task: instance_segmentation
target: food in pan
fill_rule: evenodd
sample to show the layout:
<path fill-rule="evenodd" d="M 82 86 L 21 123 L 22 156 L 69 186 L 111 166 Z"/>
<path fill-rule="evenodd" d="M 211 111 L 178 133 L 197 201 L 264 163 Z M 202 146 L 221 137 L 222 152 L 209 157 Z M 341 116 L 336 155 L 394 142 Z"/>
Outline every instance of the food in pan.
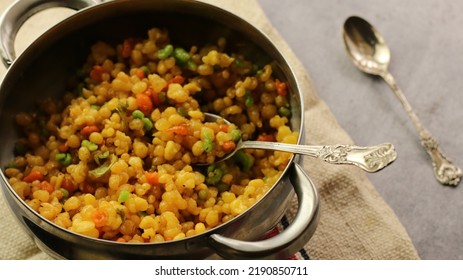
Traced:
<path fill-rule="evenodd" d="M 87 236 L 122 242 L 160 242 L 180 239 L 199 234 L 228 221 L 252 206 L 273 186 L 290 160 L 291 154 L 275 151 L 253 150 L 240 151 L 229 160 L 219 163 L 214 162 L 233 149 L 239 139 L 297 143 L 298 134 L 290 129 L 289 121 L 291 116 L 287 84 L 273 76 L 271 64 L 259 65 L 239 54 L 226 52 L 226 40 L 220 37 L 214 45 L 196 46 L 180 46 L 171 41 L 167 30 L 153 28 L 148 30 L 146 38 L 128 38 L 114 46 L 104 42 L 97 42 L 91 47 L 87 61 L 69 83 L 69 88 L 60 100 L 49 99 L 38 101 L 38 111 L 20 113 L 15 117 L 22 134 L 15 147 L 15 160 L 4 170 L 14 190 L 33 209 L 47 219 L 66 229 Z M 233 124 L 205 122 L 204 112 L 216 113 Z M 196 163 L 208 163 L 204 168 Z"/>

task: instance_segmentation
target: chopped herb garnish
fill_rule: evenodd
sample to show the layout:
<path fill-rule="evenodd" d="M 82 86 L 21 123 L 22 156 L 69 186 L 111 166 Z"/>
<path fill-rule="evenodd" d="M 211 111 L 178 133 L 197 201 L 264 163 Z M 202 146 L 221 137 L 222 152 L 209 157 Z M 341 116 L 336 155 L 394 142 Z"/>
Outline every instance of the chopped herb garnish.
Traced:
<path fill-rule="evenodd" d="M 97 178 L 101 177 L 107 173 L 117 160 L 119 158 L 111 153 L 110 159 L 107 159 L 104 164 L 90 171 L 89 170 L 89 175 L 90 175 Z"/>

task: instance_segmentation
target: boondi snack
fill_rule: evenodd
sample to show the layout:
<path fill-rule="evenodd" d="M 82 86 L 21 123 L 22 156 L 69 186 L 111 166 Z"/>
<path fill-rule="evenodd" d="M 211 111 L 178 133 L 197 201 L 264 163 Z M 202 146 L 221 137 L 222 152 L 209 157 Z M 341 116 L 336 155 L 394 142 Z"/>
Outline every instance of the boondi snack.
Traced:
<path fill-rule="evenodd" d="M 167 31 L 155 28 L 147 32 L 147 38 L 128 38 L 115 47 L 100 41 L 92 46 L 86 63 L 70 83 L 69 90 L 62 100 L 42 100 L 38 112 L 24 112 L 16 115 L 16 122 L 24 134 L 15 147 L 15 159 L 5 171 L 14 190 L 33 209 L 49 220 L 64 228 L 83 235 L 121 242 L 159 242 L 179 239 L 199 234 L 230 220 L 250 207 L 264 195 L 280 176 L 290 159 L 291 154 L 275 151 L 253 150 L 241 151 L 225 162 L 213 163 L 219 158 L 234 149 L 238 139 L 297 143 L 298 135 L 288 126 L 291 113 L 288 102 L 286 83 L 275 78 L 270 65 L 258 65 L 238 54 L 225 52 L 226 41 L 220 38 L 215 46 L 177 46 L 171 43 Z M 204 121 L 204 111 L 220 115 L 232 123 L 208 123 Z M 197 162 L 209 163 L 207 167 L 196 167 Z"/>

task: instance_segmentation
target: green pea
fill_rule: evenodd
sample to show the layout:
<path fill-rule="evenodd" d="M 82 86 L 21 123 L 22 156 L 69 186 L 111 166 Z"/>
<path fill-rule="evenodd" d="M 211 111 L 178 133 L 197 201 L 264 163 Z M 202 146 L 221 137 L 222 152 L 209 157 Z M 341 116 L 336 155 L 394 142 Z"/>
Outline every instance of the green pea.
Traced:
<path fill-rule="evenodd" d="M 232 139 L 232 141 L 236 142 L 240 140 L 241 138 L 241 133 L 239 129 L 234 129 L 230 132 Z"/>
<path fill-rule="evenodd" d="M 158 50 L 157 55 L 158 58 L 161 59 L 165 59 L 169 57 L 173 52 L 174 49 L 172 45 L 170 44 L 168 45 L 167 45 L 162 49 Z"/>
<path fill-rule="evenodd" d="M 203 142 L 203 147 L 204 151 L 208 153 L 212 151 L 214 147 L 214 144 L 212 138 L 207 137 Z"/>
<path fill-rule="evenodd" d="M 130 195 L 130 192 L 126 190 L 122 190 L 119 195 L 118 200 L 119 203 L 123 203 L 127 201 Z"/>
<path fill-rule="evenodd" d="M 72 158 L 70 154 L 68 153 L 59 153 L 55 155 L 56 162 L 57 161 L 61 164 L 66 166 L 71 164 L 72 160 Z"/>
<path fill-rule="evenodd" d="M 204 138 L 202 146 L 203 146 L 204 151 L 208 153 L 212 151 L 214 147 L 213 138 L 214 136 L 210 134 L 207 130 L 206 132 L 204 132 L 203 138 Z"/>
<path fill-rule="evenodd" d="M 242 150 L 238 150 L 235 155 L 232 157 L 235 161 L 241 168 L 244 171 L 249 171 L 252 167 L 254 165 L 255 159 L 253 156 L 247 153 Z"/>
<path fill-rule="evenodd" d="M 184 107 L 180 107 L 178 108 L 177 109 L 177 113 L 183 117 L 186 117 L 184 118 L 188 117 L 188 110 Z"/>
<path fill-rule="evenodd" d="M 289 108 L 285 107 L 280 107 L 278 110 L 279 115 L 283 117 L 289 117 L 291 116 L 291 112 Z"/>
<path fill-rule="evenodd" d="M 153 125 L 152 121 L 148 118 L 144 117 L 142 120 L 144 124 L 144 127 L 146 131 L 150 131 L 153 127 Z"/>
<path fill-rule="evenodd" d="M 197 70 L 197 66 L 195 62 L 190 59 L 190 61 L 189 59 L 186 65 L 186 67 L 188 70 L 195 71 Z"/>
<path fill-rule="evenodd" d="M 190 56 L 189 53 L 182 48 L 175 48 L 173 52 L 173 55 L 177 62 L 181 63 L 179 64 L 184 64 L 188 62 L 190 60 Z"/>
<path fill-rule="evenodd" d="M 224 174 L 224 170 L 220 168 L 215 168 L 212 172 L 208 172 L 206 179 L 206 183 L 210 185 L 215 185 L 219 183 Z"/>
<path fill-rule="evenodd" d="M 141 119 L 145 117 L 143 112 L 139 110 L 136 110 L 132 112 L 132 117 L 137 119 Z"/>
<path fill-rule="evenodd" d="M 98 149 L 98 145 L 88 140 L 83 140 L 81 144 L 81 146 L 86 148 L 90 151 L 92 152 L 97 150 Z"/>
<path fill-rule="evenodd" d="M 216 169 L 216 165 L 214 164 L 212 164 L 208 166 L 207 169 L 207 173 L 211 173 L 212 172 Z"/>
<path fill-rule="evenodd" d="M 65 188 L 60 188 L 61 193 L 62 193 L 64 198 L 65 198 L 69 197 L 69 193 L 68 190 L 64 189 Z"/>
<path fill-rule="evenodd" d="M 66 153 L 58 153 L 55 155 L 55 159 L 58 161 L 60 161 L 64 159 L 66 155 Z"/>
<path fill-rule="evenodd" d="M 139 68 L 144 72 L 145 77 L 147 77 L 150 73 L 149 68 L 147 66 L 143 66 Z"/>

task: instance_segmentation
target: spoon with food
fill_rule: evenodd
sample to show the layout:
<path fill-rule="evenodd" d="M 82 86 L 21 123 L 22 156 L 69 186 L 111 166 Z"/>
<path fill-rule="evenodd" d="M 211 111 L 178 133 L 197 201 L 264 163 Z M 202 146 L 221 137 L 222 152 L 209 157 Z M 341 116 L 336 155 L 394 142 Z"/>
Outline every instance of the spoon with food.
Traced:
<path fill-rule="evenodd" d="M 347 52 L 354 65 L 362 71 L 369 74 L 380 76 L 385 80 L 401 103 L 403 107 L 412 121 L 418 133 L 422 145 L 431 158 L 434 170 L 435 176 L 441 184 L 453 186 L 457 186 L 460 181 L 462 174 L 461 169 L 455 165 L 446 157 L 442 153 L 436 140 L 427 129 L 423 126 L 421 122 L 392 76 L 388 70 L 388 66 L 390 62 L 390 51 L 383 38 L 373 26 L 363 19 L 356 16 L 351 16 L 345 21 L 343 31 L 343 38 Z"/>
<path fill-rule="evenodd" d="M 369 147 L 362 147 L 350 145 L 325 145 L 321 146 L 290 144 L 277 142 L 259 141 L 243 141 L 239 136 L 232 150 L 220 157 L 216 157 L 215 163 L 229 159 L 236 155 L 240 151 L 244 149 L 261 149 L 288 152 L 319 158 L 329 163 L 338 164 L 347 164 L 354 165 L 368 172 L 376 172 L 382 169 L 391 163 L 396 159 L 397 154 L 392 144 L 386 143 Z M 209 113 L 205 113 L 205 121 L 212 123 L 225 123 L 230 125 L 231 123 L 219 116 Z M 208 165 L 211 163 L 198 163 L 196 165 Z"/>

